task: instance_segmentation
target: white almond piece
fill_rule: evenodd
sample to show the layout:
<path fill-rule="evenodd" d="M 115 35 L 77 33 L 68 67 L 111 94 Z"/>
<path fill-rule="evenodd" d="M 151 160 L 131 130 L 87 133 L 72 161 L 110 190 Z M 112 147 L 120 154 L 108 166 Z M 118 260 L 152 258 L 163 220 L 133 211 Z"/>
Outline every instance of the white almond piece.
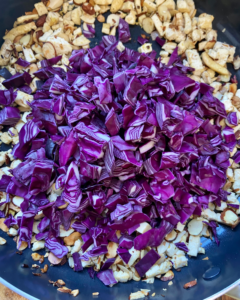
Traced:
<path fill-rule="evenodd" d="M 35 221 L 33 224 L 33 230 L 32 228 L 33 233 L 38 234 L 39 232 L 38 228 L 36 227 L 39 225 L 40 221 Z"/>
<path fill-rule="evenodd" d="M 20 206 L 24 200 L 24 198 L 18 196 L 14 196 L 12 200 L 13 204 L 17 206 L 17 207 L 21 207 Z"/>
<path fill-rule="evenodd" d="M 34 5 L 37 11 L 39 16 L 41 16 L 49 13 L 48 12 L 48 11 L 46 7 L 43 2 L 41 2 L 34 4 Z"/>
<path fill-rule="evenodd" d="M 142 234 L 150 230 L 151 228 L 152 230 L 152 228 L 149 223 L 145 222 L 142 223 L 141 222 L 139 226 L 136 230 L 136 231 Z"/>
<path fill-rule="evenodd" d="M 196 236 L 200 234 L 203 228 L 203 224 L 202 221 L 196 220 L 198 219 L 195 219 L 191 220 L 188 224 L 188 232 L 192 235 Z"/>
<path fill-rule="evenodd" d="M 46 40 L 52 44 L 56 52 L 57 57 L 59 55 L 67 54 L 66 55 L 71 53 L 72 51 L 72 47 L 67 41 L 60 37 L 51 36 Z"/>
<path fill-rule="evenodd" d="M 25 15 L 18 18 L 17 19 L 17 24 L 20 24 L 35 20 L 36 20 L 40 17 L 39 16 L 38 14 L 33 14 L 31 15 Z"/>
<path fill-rule="evenodd" d="M 33 251 L 37 251 L 44 248 L 45 246 L 45 241 L 44 241 L 40 240 L 42 241 L 37 241 L 33 243 L 32 250 Z"/>
<path fill-rule="evenodd" d="M 73 45 L 77 46 L 81 46 L 86 45 L 90 43 L 90 39 L 89 41 L 84 35 L 81 35 L 81 36 L 77 38 L 73 41 Z"/>
<path fill-rule="evenodd" d="M 4 238 L 0 237 L 0 245 L 3 245 L 7 243 L 5 242 L 7 242 Z"/>
<path fill-rule="evenodd" d="M 25 58 L 26 61 L 30 63 L 32 63 L 36 62 L 36 59 L 33 52 L 31 48 L 24 48 L 23 46 L 23 51 Z"/>
<path fill-rule="evenodd" d="M 200 236 L 196 236 L 190 235 L 188 246 L 189 251 L 188 254 L 188 255 L 196 257 L 198 253 L 200 245 Z"/>
<path fill-rule="evenodd" d="M 70 228 L 69 230 L 65 230 L 63 226 L 64 225 L 60 225 L 60 237 L 66 237 L 70 235 L 70 234 L 74 232 L 74 229 Z"/>
<path fill-rule="evenodd" d="M 81 21 L 80 17 L 82 14 L 81 8 L 79 7 L 77 8 L 73 10 L 72 9 L 71 16 L 71 20 L 75 23 L 73 24 L 80 25 L 81 25 Z"/>
<path fill-rule="evenodd" d="M 42 48 L 42 51 L 45 58 L 50 59 L 55 57 L 56 56 L 56 52 L 54 46 L 53 47 L 52 43 L 48 42 L 45 42 Z"/>

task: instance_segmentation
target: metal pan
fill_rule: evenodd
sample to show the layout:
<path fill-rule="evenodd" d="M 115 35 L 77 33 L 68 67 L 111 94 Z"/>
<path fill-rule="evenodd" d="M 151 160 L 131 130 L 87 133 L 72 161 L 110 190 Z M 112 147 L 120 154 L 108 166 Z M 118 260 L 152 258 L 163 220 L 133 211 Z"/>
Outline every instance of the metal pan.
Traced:
<path fill-rule="evenodd" d="M 198 258 L 190 258 L 188 267 L 182 268 L 180 272 L 175 272 L 175 277 L 172 286 L 168 286 L 168 283 L 156 279 L 154 284 L 147 284 L 141 281 L 139 282 L 132 281 L 124 284 L 120 283 L 112 288 L 105 287 L 97 278 L 91 280 L 86 269 L 82 272 L 76 273 L 66 264 L 64 266 L 50 267 L 47 273 L 40 277 L 36 277 L 32 275 L 33 270 L 21 268 L 21 264 L 25 263 L 31 266 L 33 262 L 31 258 L 31 249 L 24 251 L 22 255 L 16 254 L 16 243 L 4 233 L 0 233 L 7 241 L 6 245 L 0 247 L 0 281 L 21 295 L 29 299 L 42 299 L 46 300 L 59 299 L 73 299 L 71 295 L 59 293 L 47 280 L 53 280 L 62 279 L 66 282 L 66 286 L 72 289 L 79 289 L 80 294 L 75 298 L 81 300 L 93 299 L 92 292 L 99 292 L 98 300 L 106 299 L 109 300 L 127 300 L 131 292 L 135 292 L 141 289 L 151 289 L 150 295 L 154 292 L 156 293 L 155 299 L 177 300 L 176 299 L 192 300 L 213 299 L 225 293 L 232 287 L 240 282 L 240 226 L 232 230 L 222 225 L 218 229 L 218 233 L 220 240 L 220 248 L 213 241 L 206 239 L 202 239 L 202 245 L 206 250 L 206 255 L 199 255 Z M 237 54 L 239 54 L 240 30 L 240 4 L 238 0 L 194 0 L 199 13 L 206 12 L 215 16 L 214 24 L 214 28 L 218 30 L 218 40 L 229 43 L 237 47 Z M 34 3 L 39 1 L 29 0 L 10 0 L 6 1 L 0 0 L 0 36 L 4 35 L 6 29 L 11 29 L 16 18 L 33 9 Z M 212 266 L 218 267 L 222 270 L 219 275 L 210 281 L 203 280 L 202 275 Z M 127 47 L 135 49 L 139 46 L 136 41 L 138 36 L 143 33 L 139 27 L 136 26 L 131 28 L 132 38 L 131 42 L 126 44 Z M 96 38 L 92 41 L 91 46 L 94 46 L 101 38 L 101 26 L 98 22 L 96 25 Z M 197 285 L 188 290 L 183 289 L 184 284 L 197 278 Z M 158 52 L 160 51 L 160 47 L 154 41 L 153 48 Z M 238 72 L 237 76 L 240 81 L 240 72 Z M 210 260 L 202 260 L 207 256 Z"/>

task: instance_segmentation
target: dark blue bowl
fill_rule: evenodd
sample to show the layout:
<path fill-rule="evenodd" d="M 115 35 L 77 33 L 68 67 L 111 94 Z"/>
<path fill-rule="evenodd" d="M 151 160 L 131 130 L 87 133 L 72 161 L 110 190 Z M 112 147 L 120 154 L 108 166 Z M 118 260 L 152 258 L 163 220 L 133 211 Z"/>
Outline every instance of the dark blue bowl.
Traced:
<path fill-rule="evenodd" d="M 192 300 L 201 300 L 210 297 L 209 299 L 214 299 L 224 293 L 240 279 L 240 225 L 233 230 L 221 225 L 218 229 L 218 233 L 220 241 L 220 248 L 214 242 L 208 239 L 202 239 L 202 245 L 206 250 L 206 255 L 199 255 L 198 258 L 190 258 L 188 267 L 182 268 L 180 272 L 175 272 L 175 277 L 172 286 L 168 286 L 168 283 L 155 279 L 154 284 L 148 284 L 141 281 L 139 282 L 131 281 L 124 284 L 120 283 L 111 288 L 105 287 L 96 277 L 94 280 L 89 277 L 87 269 L 82 272 L 76 273 L 66 264 L 63 266 L 50 267 L 47 273 L 38 278 L 32 275 L 33 269 L 25 269 L 21 268 L 21 264 L 25 263 L 30 266 L 34 263 L 31 257 L 32 250 L 25 250 L 22 255 L 16 254 L 16 243 L 4 233 L 1 231 L 0 235 L 7 240 L 7 244 L 0 247 L 0 282 L 1 282 L 28 299 L 42 299 L 46 300 L 59 299 L 73 299 L 71 295 L 59 293 L 47 280 L 53 280 L 62 279 L 66 282 L 66 286 L 72 289 L 79 289 L 80 293 L 75 299 L 84 300 L 93 299 L 92 292 L 99 292 L 98 300 L 127 300 L 131 292 L 135 292 L 141 289 L 151 289 L 150 295 L 156 293 L 154 299 L 179 300 L 177 299 Z M 231 44 L 237 47 L 237 54 L 239 54 L 240 30 L 240 3 L 236 0 L 195 0 L 196 6 L 199 14 L 204 12 L 215 15 L 214 24 L 214 29 L 218 29 L 218 40 Z M 10 0 L 6 1 L 0 0 L 0 36 L 4 36 L 5 29 L 11 29 L 16 18 L 33 9 L 34 3 L 39 1 L 29 0 Z M 131 28 L 132 38 L 131 42 L 125 45 L 130 48 L 137 49 L 139 46 L 136 41 L 138 36 L 144 32 L 137 26 Z M 203 274 L 211 267 L 217 267 L 221 270 L 219 275 L 213 279 L 207 281 L 202 278 Z M 96 26 L 96 38 L 92 41 L 91 46 L 94 46 L 101 38 L 101 29 L 102 25 L 99 22 Z M 183 289 L 184 284 L 197 278 L 197 285 L 188 290 Z M 159 53 L 160 47 L 153 41 L 153 48 Z M 240 79 L 240 72 L 237 72 L 238 81 Z M 202 260 L 207 256 L 210 260 Z"/>

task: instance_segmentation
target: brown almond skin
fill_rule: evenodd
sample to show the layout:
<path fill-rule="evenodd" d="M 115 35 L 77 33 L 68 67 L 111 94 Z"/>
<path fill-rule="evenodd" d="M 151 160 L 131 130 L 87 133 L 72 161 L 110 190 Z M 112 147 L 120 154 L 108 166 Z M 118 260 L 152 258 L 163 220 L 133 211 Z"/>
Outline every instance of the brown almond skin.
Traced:
<path fill-rule="evenodd" d="M 94 7 L 89 3 L 84 3 L 82 6 L 82 8 L 86 13 L 90 15 L 94 15 L 95 13 Z"/>
<path fill-rule="evenodd" d="M 190 282 L 189 282 L 184 285 L 183 287 L 186 289 L 190 288 L 196 285 L 197 283 L 197 281 L 195 280 Z"/>
<path fill-rule="evenodd" d="M 40 31 L 36 31 L 36 37 L 39 42 L 39 39 L 42 35 L 43 37 L 43 33 L 44 34 L 42 30 L 38 30 Z"/>
<path fill-rule="evenodd" d="M 161 277 L 160 280 L 165 282 L 168 281 L 172 280 L 174 277 L 175 276 L 171 276 L 167 277 Z"/>
<path fill-rule="evenodd" d="M 42 27 L 43 25 L 46 21 L 47 15 L 44 15 L 40 16 L 40 17 L 36 22 L 36 26 L 38 27 Z"/>

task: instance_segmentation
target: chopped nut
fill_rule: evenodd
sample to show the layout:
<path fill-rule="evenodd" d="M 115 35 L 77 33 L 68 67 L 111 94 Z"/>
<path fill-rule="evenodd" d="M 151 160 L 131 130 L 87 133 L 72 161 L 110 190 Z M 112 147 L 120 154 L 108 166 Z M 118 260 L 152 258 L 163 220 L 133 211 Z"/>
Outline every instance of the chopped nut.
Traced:
<path fill-rule="evenodd" d="M 59 279 L 55 282 L 61 285 L 62 286 L 66 285 L 65 284 L 65 282 L 63 280 Z"/>
<path fill-rule="evenodd" d="M 72 291 L 70 291 L 72 290 L 66 287 L 64 287 L 56 289 L 60 292 L 65 293 L 69 293 L 70 295 Z"/>
<path fill-rule="evenodd" d="M 162 276 L 160 280 L 163 281 L 169 281 L 173 279 L 174 277 L 174 273 L 170 270 L 163 276 Z"/>
<path fill-rule="evenodd" d="M 41 277 L 41 274 L 39 273 L 31 273 L 35 276 Z"/>
<path fill-rule="evenodd" d="M 209 257 L 206 257 L 201 260 L 209 260 Z"/>
<path fill-rule="evenodd" d="M 33 260 L 35 261 L 39 261 L 41 258 L 41 260 L 44 259 L 44 256 L 37 253 L 32 253 L 32 255 L 31 255 Z"/>
<path fill-rule="evenodd" d="M 48 265 L 46 264 L 45 263 L 44 268 L 41 269 L 42 274 L 43 273 L 46 273 L 48 269 Z"/>
<path fill-rule="evenodd" d="M 50 252 L 48 256 L 48 259 L 51 264 L 56 265 L 60 264 L 62 260 L 63 259 L 61 259 L 57 257 L 51 252 Z"/>
<path fill-rule="evenodd" d="M 2 245 L 6 244 L 6 240 L 4 238 L 0 237 L 0 245 Z"/>
<path fill-rule="evenodd" d="M 104 23 L 105 21 L 105 17 L 104 16 L 100 14 L 101 15 L 98 15 L 97 19 L 100 23 Z"/>
<path fill-rule="evenodd" d="M 79 290 L 77 288 L 76 290 L 74 290 L 70 293 L 75 297 L 79 294 Z"/>
<path fill-rule="evenodd" d="M 102 33 L 109 34 L 110 32 L 110 24 L 106 23 L 103 23 L 102 29 Z"/>
<path fill-rule="evenodd" d="M 190 288 L 196 285 L 197 284 L 197 280 L 193 280 L 193 281 L 186 283 L 183 287 L 186 289 Z"/>
<path fill-rule="evenodd" d="M 99 292 L 95 292 L 91 294 L 94 296 L 98 296 L 99 294 Z"/>
<path fill-rule="evenodd" d="M 157 293 L 154 293 L 150 296 L 154 297 L 156 294 Z"/>

